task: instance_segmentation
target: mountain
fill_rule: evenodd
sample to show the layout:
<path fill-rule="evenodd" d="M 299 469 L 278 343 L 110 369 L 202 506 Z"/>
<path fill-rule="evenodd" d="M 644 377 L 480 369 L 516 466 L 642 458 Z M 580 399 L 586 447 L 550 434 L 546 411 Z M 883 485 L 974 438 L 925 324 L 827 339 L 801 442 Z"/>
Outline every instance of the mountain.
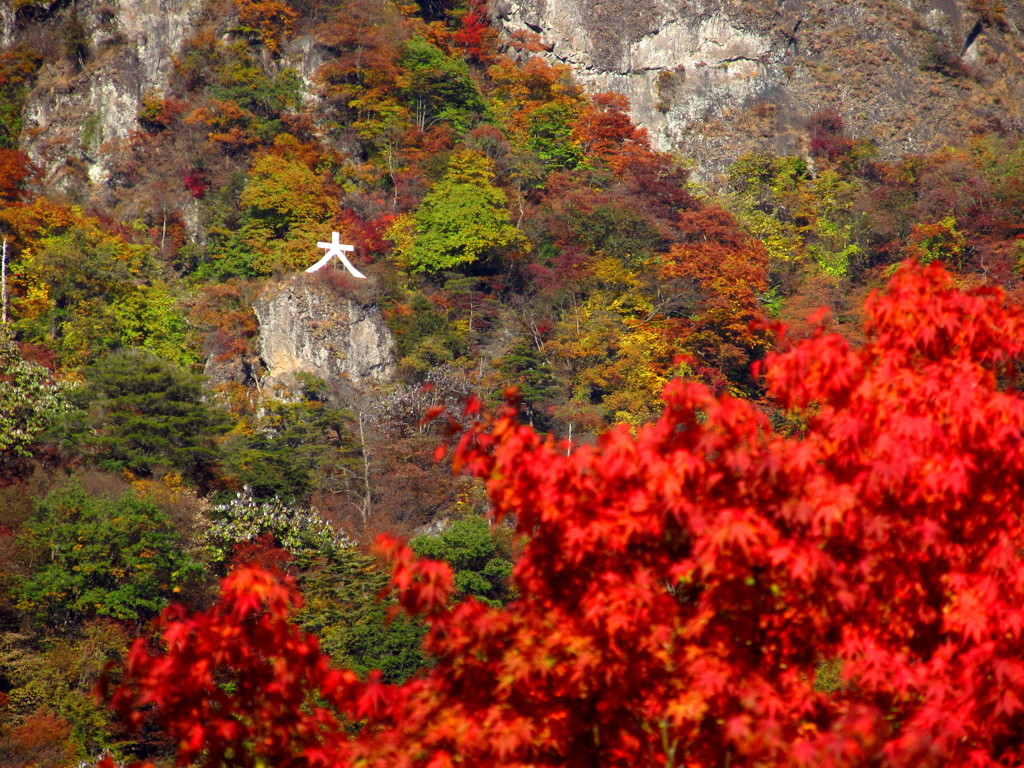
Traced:
<path fill-rule="evenodd" d="M 492 7 L 498 24 L 509 39 L 530 40 L 551 61 L 565 63 L 590 91 L 616 90 L 630 98 L 634 120 L 646 128 L 659 149 L 679 151 L 706 175 L 719 170 L 745 152 L 761 149 L 785 155 L 805 151 L 806 123 L 814 113 L 829 109 L 838 111 L 852 134 L 874 142 L 883 158 L 930 151 L 1000 127 L 1020 131 L 1024 119 L 1024 4 L 989 0 L 784 0 L 780 2 L 741 2 L 734 0 L 636 0 L 627 4 L 601 0 L 501 0 Z"/>
<path fill-rule="evenodd" d="M 769 354 L 812 336 L 820 382 L 793 356 L 792 379 L 806 388 L 847 386 L 873 354 L 865 321 L 874 316 L 935 340 L 928 318 L 951 330 L 930 293 L 896 288 L 899 302 L 862 301 L 909 260 L 941 263 L 954 274 L 941 296 L 973 318 L 959 334 L 1005 352 L 1009 313 L 988 324 L 973 307 L 1024 295 L 1023 5 L 993 0 L 632 0 L 0 0 L 0 203 L 5 321 L 0 327 L 0 765 L 91 765 L 103 754 L 169 764 L 168 741 L 147 731 L 128 741 L 92 700 L 97 678 L 169 599 L 209 607 L 213 580 L 235 565 L 261 561 L 290 571 L 306 597 L 302 621 L 337 659 L 397 681 L 419 667 L 422 626 L 385 620 L 389 609 L 373 601 L 388 577 L 356 550 L 379 534 L 441 533 L 453 519 L 474 521 L 437 550 L 502 553 L 456 566 L 458 588 L 490 598 L 517 553 L 509 530 L 496 526 L 487 542 L 485 485 L 437 459 L 476 414 L 510 413 L 553 439 L 546 449 L 568 462 L 611 455 L 572 446 L 632 444 L 664 408 L 662 393 L 707 390 L 688 419 L 715 439 L 696 448 L 710 468 L 738 427 L 758 445 L 799 445 L 822 410 L 817 400 L 772 400 L 763 374 Z M 330 267 L 304 275 L 336 232 L 365 281 Z M 992 386 L 1020 388 L 1018 370 L 1002 365 L 990 376 L 987 345 L 976 372 Z M 700 436 L 688 427 L 664 433 L 671 442 Z M 486 452 L 497 431 L 462 447 Z"/>
<path fill-rule="evenodd" d="M 825 109 L 839 112 L 850 134 L 875 143 L 881 158 L 928 152 L 978 133 L 1024 127 L 1024 5 L 990 0 L 794 0 L 768 3 L 721 0 L 639 0 L 630 4 L 584 0 L 496 0 L 489 11 L 509 53 L 523 61 L 539 52 L 551 62 L 564 63 L 590 92 L 615 91 L 629 98 L 633 120 L 647 129 L 655 147 L 689 157 L 700 177 L 709 178 L 747 151 L 764 150 L 782 154 L 805 152 L 807 119 Z M 189 0 L 49 1 L 15 2 L 0 8 L 0 44 L 7 49 L 19 44 L 40 49 L 46 60 L 25 102 L 21 146 L 46 170 L 49 183 L 67 191 L 110 180 L 114 170 L 107 157 L 111 143 L 127 138 L 146 99 L 169 90 L 175 60 L 190 37 L 232 17 L 230 4 Z M 332 54 L 312 30 L 315 12 L 297 19 L 303 33 L 285 42 L 273 67 L 298 71 L 307 103 L 316 100 L 315 72 Z"/>

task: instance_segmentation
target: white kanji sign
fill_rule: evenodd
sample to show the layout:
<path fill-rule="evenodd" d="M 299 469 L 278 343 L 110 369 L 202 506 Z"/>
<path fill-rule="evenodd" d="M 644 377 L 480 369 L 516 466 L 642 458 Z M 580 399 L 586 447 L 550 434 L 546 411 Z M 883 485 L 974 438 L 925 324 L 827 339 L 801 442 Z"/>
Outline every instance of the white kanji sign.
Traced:
<path fill-rule="evenodd" d="M 344 253 L 345 251 L 354 252 L 354 246 L 341 243 L 339 232 L 332 232 L 332 242 L 318 242 L 316 247 L 326 249 L 326 254 L 317 262 L 304 271 L 308 273 L 316 272 L 328 264 L 332 258 L 337 257 L 348 271 L 356 277 L 365 279 L 367 277 L 357 270 Z"/>

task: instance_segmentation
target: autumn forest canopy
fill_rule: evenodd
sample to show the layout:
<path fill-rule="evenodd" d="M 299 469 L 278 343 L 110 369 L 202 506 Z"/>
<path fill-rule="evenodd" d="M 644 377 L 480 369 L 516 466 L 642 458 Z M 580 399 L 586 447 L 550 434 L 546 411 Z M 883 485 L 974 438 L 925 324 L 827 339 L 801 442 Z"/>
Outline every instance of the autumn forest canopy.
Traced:
<path fill-rule="evenodd" d="M 203 0 L 167 69 L 166 87 L 144 92 L 126 130 L 112 131 L 110 111 L 85 112 L 63 139 L 40 149 L 39 94 L 74 94 L 124 65 L 117 4 L 13 1 L 10 43 L 0 51 L 0 235 L 5 241 L 0 357 L 0 765 L 395 766 L 1008 766 L 1024 763 L 1024 492 L 1024 412 L 1019 367 L 1024 351 L 1024 144 L 1012 124 L 987 124 L 941 151 L 895 156 L 847 129 L 841 105 L 807 111 L 801 153 L 746 152 L 712 176 L 694 159 L 656 149 L 621 94 L 587 92 L 532 33 L 502 34 L 486 1 Z M 365 282 L 334 268 L 303 275 L 332 231 L 340 232 Z M 983 72 L 925 61 L 927 78 L 984 78 Z"/>

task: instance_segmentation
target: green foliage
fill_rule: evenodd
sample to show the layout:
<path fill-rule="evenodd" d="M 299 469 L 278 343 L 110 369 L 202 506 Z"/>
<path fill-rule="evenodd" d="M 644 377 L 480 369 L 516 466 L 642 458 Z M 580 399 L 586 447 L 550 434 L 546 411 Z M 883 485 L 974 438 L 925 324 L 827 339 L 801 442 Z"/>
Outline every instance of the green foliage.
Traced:
<path fill-rule="evenodd" d="M 150 285 L 139 286 L 127 293 L 118 301 L 112 304 L 110 310 L 119 332 L 115 344 L 120 347 L 137 347 L 148 351 L 161 358 L 184 367 L 200 362 L 190 338 L 189 328 L 178 300 L 163 281 L 156 281 Z"/>
<path fill-rule="evenodd" d="M 840 659 L 835 659 L 821 662 L 817 667 L 815 671 L 814 686 L 815 690 L 831 694 L 835 693 L 843 688 L 842 663 Z"/>
<path fill-rule="evenodd" d="M 474 151 L 464 150 L 455 154 L 445 175 L 424 198 L 420 206 L 411 217 L 403 217 L 389 235 L 396 244 L 396 256 L 411 272 L 440 272 L 473 263 L 483 258 L 523 247 L 526 239 L 512 223 L 506 192 L 493 185 L 493 165 L 486 157 Z"/>
<path fill-rule="evenodd" d="M 957 228 L 956 216 L 949 215 L 932 224 L 921 223 L 912 228 L 909 239 L 908 250 L 910 255 L 916 258 L 920 264 L 925 265 L 937 260 L 942 260 L 948 265 L 955 267 L 960 266 L 967 246 L 967 240 L 965 234 Z"/>
<path fill-rule="evenodd" d="M 188 265 L 195 269 L 191 282 L 225 281 L 234 276 L 247 274 L 252 271 L 252 257 L 244 249 L 239 239 L 240 217 L 240 196 L 248 180 L 248 175 L 239 168 L 229 175 L 223 184 L 206 195 L 202 203 L 207 222 L 209 241 L 206 247 L 195 253 L 193 263 Z"/>
<path fill-rule="evenodd" d="M 73 11 L 65 20 L 61 26 L 60 33 L 64 56 L 77 67 L 83 66 L 89 54 L 89 40 L 86 28 L 77 14 Z"/>
<path fill-rule="evenodd" d="M 37 249 L 22 255 L 23 272 L 26 279 L 44 285 L 53 307 L 52 323 L 66 322 L 75 307 L 83 303 L 119 295 L 128 289 L 128 284 L 150 269 L 149 255 L 144 248 L 128 244 L 117 238 L 107 235 L 87 221 L 73 219 L 66 227 L 47 233 L 41 238 Z"/>
<path fill-rule="evenodd" d="M 581 165 L 585 158 L 582 148 L 573 137 L 572 121 L 578 117 L 578 112 L 575 104 L 563 102 L 551 102 L 533 110 L 528 116 L 528 136 L 527 145 L 549 168 L 571 170 Z"/>
<path fill-rule="evenodd" d="M 241 227 L 229 247 L 234 248 L 249 259 L 241 276 L 249 277 L 269 275 L 278 270 L 301 270 L 315 260 L 314 244 L 333 224 L 339 213 L 338 201 L 324 190 L 324 180 L 298 159 L 266 153 L 255 160 L 240 198 L 242 209 Z"/>
<path fill-rule="evenodd" d="M 799 257 L 802 241 L 794 217 L 803 209 L 790 204 L 797 200 L 797 192 L 807 178 L 808 168 L 802 157 L 777 157 L 772 155 L 755 153 L 742 156 L 728 170 L 729 184 L 735 196 L 731 207 L 751 234 L 765 244 L 773 260 L 788 261 Z"/>
<path fill-rule="evenodd" d="M 171 467 L 196 480 L 207 479 L 220 455 L 213 439 L 224 430 L 224 418 L 205 403 L 200 378 L 184 369 L 145 350 L 134 349 L 115 352 L 102 358 L 85 371 L 88 387 L 81 393 L 89 408 L 89 421 L 95 433 L 87 439 L 100 466 L 111 471 L 125 470 L 144 475 L 152 474 L 158 466 Z"/>
<path fill-rule="evenodd" d="M 90 496 L 75 482 L 50 493 L 37 504 L 34 514 L 17 538 L 35 553 L 34 569 L 14 587 L 19 607 L 39 625 L 63 635 L 95 616 L 140 623 L 158 614 L 171 595 L 202 575 L 203 568 L 182 551 L 180 538 L 167 515 L 151 502 L 139 498 L 129 491 L 117 499 L 105 496 Z"/>
<path fill-rule="evenodd" d="M 373 558 L 361 554 L 347 537 L 337 534 L 316 511 L 285 503 L 278 499 L 259 501 L 246 491 L 210 510 L 211 524 L 204 534 L 205 545 L 211 561 L 224 565 L 239 544 L 253 543 L 269 533 L 277 545 L 296 559 L 298 582 L 304 595 L 304 607 L 298 619 L 307 631 L 315 631 L 321 640 L 321 647 L 332 656 L 335 662 L 349 667 L 363 675 L 374 669 L 382 670 L 386 682 L 402 682 L 425 665 L 426 661 L 420 649 L 426 629 L 424 623 L 401 616 L 391 620 L 388 612 L 394 601 L 381 601 L 381 595 L 389 583 L 388 575 Z"/>
<path fill-rule="evenodd" d="M 551 417 L 548 406 L 560 395 L 561 389 L 553 369 L 535 343 L 527 339 L 522 339 L 511 348 L 501 359 L 500 366 L 508 384 L 517 386 L 522 399 L 521 408 L 526 420 L 537 430 L 542 431 L 551 427 Z"/>
<path fill-rule="evenodd" d="M 863 251 L 856 238 L 859 223 L 858 216 L 854 211 L 854 202 L 859 191 L 858 182 L 842 178 L 835 170 L 828 169 L 823 171 L 814 179 L 811 191 L 815 201 L 815 220 L 807 235 L 807 250 L 823 272 L 834 277 L 844 277 L 852 263 Z"/>
<path fill-rule="evenodd" d="M 656 313 L 653 295 L 647 290 L 639 268 L 627 266 L 623 259 L 610 255 L 604 255 L 590 262 L 586 277 L 571 283 L 571 302 L 555 327 L 553 336 L 544 346 L 545 355 L 555 370 L 572 405 L 565 413 L 577 413 L 569 421 L 575 421 L 596 410 L 604 420 L 637 425 L 655 416 L 660 403 L 660 394 L 670 378 L 678 373 L 671 361 L 675 355 L 666 338 L 650 320 Z"/>
<path fill-rule="evenodd" d="M 406 373 L 419 377 L 435 367 L 453 362 L 468 353 L 467 336 L 443 315 L 421 292 L 413 295 L 406 311 L 390 315 L 388 325 L 395 335 L 400 368 Z"/>
<path fill-rule="evenodd" d="M 567 219 L 575 240 L 591 251 L 600 251 L 623 261 L 630 266 L 636 266 L 663 244 L 663 240 L 648 218 L 634 209 L 612 203 L 604 203 L 596 206 L 590 211 L 570 210 Z"/>
<path fill-rule="evenodd" d="M 394 600 L 381 600 L 380 596 L 388 584 L 388 574 L 371 558 L 358 552 L 353 546 L 338 548 L 314 561 L 301 573 L 298 580 L 304 597 L 304 607 L 299 617 L 302 628 L 320 637 L 321 646 L 337 664 L 348 667 L 362 676 L 375 669 L 382 671 L 384 682 L 401 683 L 428 664 L 420 648 L 426 631 L 424 624 L 403 614 L 391 617 Z"/>
<path fill-rule="evenodd" d="M 31 446 L 48 427 L 56 416 L 67 408 L 67 385 L 56 379 L 43 367 L 25 360 L 20 356 L 9 325 L 0 325 L 0 465 L 5 456 L 31 456 Z"/>
<path fill-rule="evenodd" d="M 976 159 L 992 189 L 993 198 L 1006 209 L 1008 219 L 1018 221 L 1024 219 L 1024 152 L 1024 141 L 1009 139 L 998 134 L 992 134 L 976 140 L 970 148 L 972 156 Z"/>
<path fill-rule="evenodd" d="M 261 118 L 267 140 L 280 130 L 280 125 L 271 121 L 283 113 L 297 109 L 301 105 L 302 82 L 297 72 L 288 67 L 269 77 L 244 44 L 239 43 L 222 52 L 223 59 L 215 74 L 215 81 L 210 88 L 210 96 L 218 101 L 231 102 Z"/>
<path fill-rule="evenodd" d="M 83 626 L 79 636 L 46 639 L 40 647 L 33 647 L 30 636 L 11 633 L 0 634 L 0 677 L 5 683 L 8 707 L 4 714 L 7 722 L 0 726 L 0 761 L 6 765 L 32 764 L 31 754 L 60 747 L 79 761 L 88 761 L 103 752 L 123 754 L 110 711 L 96 706 L 94 695 L 96 685 L 108 664 L 122 657 L 127 651 L 130 639 L 123 625 L 112 621 L 92 621 Z M 66 723 L 67 733 L 55 733 L 67 744 L 45 743 L 46 734 L 39 732 L 45 720 L 39 716 L 47 712 Z M 34 739 L 18 738 L 18 730 L 38 729 Z"/>
<path fill-rule="evenodd" d="M 512 567 L 507 541 L 500 542 L 488 521 L 480 517 L 470 516 L 453 522 L 439 534 L 419 536 L 409 542 L 417 556 L 447 562 L 453 570 L 457 594 L 470 595 L 487 604 L 497 607 L 513 599 L 508 580 Z"/>
<path fill-rule="evenodd" d="M 102 113 L 98 110 L 92 110 L 83 119 L 81 123 L 81 138 L 82 148 L 87 152 L 91 154 L 96 152 L 99 148 L 100 142 L 102 135 Z"/>
<path fill-rule="evenodd" d="M 259 499 L 279 497 L 286 500 L 305 498 L 316 487 L 322 485 L 324 477 L 336 472 L 344 472 L 351 460 L 355 447 L 349 428 L 351 413 L 315 399 L 305 398 L 297 402 L 266 400 L 249 434 L 232 436 L 225 448 L 227 465 L 234 475 Z"/>
<path fill-rule="evenodd" d="M 125 346 L 140 346 L 181 364 L 195 363 L 197 357 L 191 346 L 182 309 L 168 286 L 154 277 L 157 270 L 148 247 L 130 243 L 103 230 L 96 220 L 83 216 L 78 208 L 65 209 L 37 203 L 14 213 L 25 218 L 14 222 L 26 244 L 11 267 L 12 282 L 16 289 L 12 303 L 18 331 L 26 341 L 54 347 L 65 366 L 85 365 L 105 351 Z"/>
<path fill-rule="evenodd" d="M 833 168 L 827 168 L 812 176 L 804 159 L 797 157 L 780 157 L 756 153 L 742 157 L 730 167 L 728 174 L 731 193 L 725 200 L 749 232 L 764 243 L 772 259 L 780 262 L 808 259 L 824 273 L 834 278 L 842 278 L 862 253 L 859 237 L 863 226 L 862 216 L 855 211 L 855 202 L 863 186 L 858 180 L 844 175 Z"/>
<path fill-rule="evenodd" d="M 448 122 L 458 131 L 462 131 L 469 127 L 472 121 L 486 111 L 486 106 L 478 88 L 471 77 L 468 65 L 460 59 L 449 57 L 445 53 L 422 37 L 416 36 L 405 43 L 398 61 L 408 74 L 402 85 L 400 93 L 403 100 L 414 113 L 417 124 L 422 130 L 437 122 Z"/>

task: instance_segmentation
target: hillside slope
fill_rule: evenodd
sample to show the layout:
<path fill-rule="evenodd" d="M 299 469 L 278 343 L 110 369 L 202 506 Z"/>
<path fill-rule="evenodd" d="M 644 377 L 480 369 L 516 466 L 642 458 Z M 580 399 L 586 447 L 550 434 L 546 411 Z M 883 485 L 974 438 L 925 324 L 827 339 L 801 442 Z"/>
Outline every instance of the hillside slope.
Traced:
<path fill-rule="evenodd" d="M 875 141 L 883 157 L 934 150 L 946 143 L 959 143 L 969 134 L 1004 127 L 1019 129 L 1024 119 L 1024 4 L 986 0 L 790 0 L 776 3 L 717 0 L 641 0 L 627 4 L 586 0 L 504 0 L 494 5 L 494 15 L 508 37 L 534 40 L 550 60 L 566 63 L 590 91 L 615 90 L 630 98 L 634 120 L 649 130 L 653 142 L 663 150 L 677 149 L 693 159 L 704 173 L 719 170 L 744 152 L 759 149 L 784 154 L 801 151 L 807 117 L 825 108 L 837 109 L 854 135 Z"/>

